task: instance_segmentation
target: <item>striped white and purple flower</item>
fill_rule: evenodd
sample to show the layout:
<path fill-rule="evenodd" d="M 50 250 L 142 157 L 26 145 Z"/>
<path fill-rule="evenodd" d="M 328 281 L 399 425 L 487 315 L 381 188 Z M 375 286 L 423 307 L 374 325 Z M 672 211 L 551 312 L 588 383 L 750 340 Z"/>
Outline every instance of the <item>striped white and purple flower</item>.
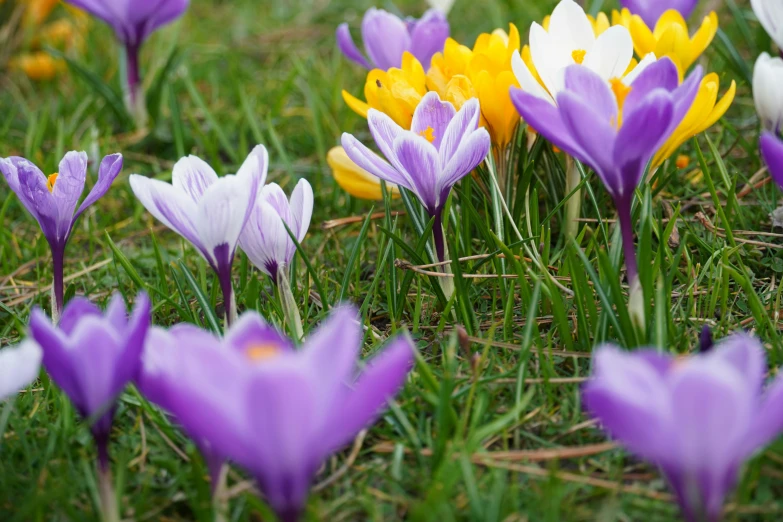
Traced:
<path fill-rule="evenodd" d="M 138 199 L 152 215 L 190 242 L 207 261 L 218 276 L 224 298 L 229 324 L 235 315 L 235 305 L 231 280 L 231 267 L 240 236 L 250 216 L 261 188 L 265 182 L 268 166 L 268 156 L 265 146 L 259 145 L 253 150 L 236 175 L 228 175 L 219 178 L 213 169 L 201 159 L 193 156 L 181 159 L 174 167 L 171 184 L 136 174 L 130 176 L 131 188 Z"/>
<path fill-rule="evenodd" d="M 344 132 L 341 143 L 349 157 L 358 165 L 381 179 L 405 188 L 416 195 L 435 222 L 433 229 L 436 252 L 440 261 L 446 260 L 442 226 L 442 210 L 454 185 L 484 161 L 490 149 L 490 135 L 484 127 L 479 128 L 480 106 L 477 99 L 469 99 L 458 112 L 451 103 L 441 100 L 436 92 L 430 92 L 424 96 L 414 112 L 411 130 L 405 130 L 394 122 L 388 115 L 373 109 L 368 112 L 368 123 L 375 142 L 388 161 L 383 160 L 352 135 Z"/>
<path fill-rule="evenodd" d="M 276 284 L 279 278 L 290 265 L 296 251 L 296 246 L 286 230 L 286 225 L 300 243 L 304 239 L 308 231 L 313 211 L 314 197 L 311 185 L 304 179 L 298 182 L 289 200 L 280 186 L 272 182 L 263 188 L 255 203 L 246 226 L 239 239 L 240 246 L 254 265 L 269 276 Z"/>

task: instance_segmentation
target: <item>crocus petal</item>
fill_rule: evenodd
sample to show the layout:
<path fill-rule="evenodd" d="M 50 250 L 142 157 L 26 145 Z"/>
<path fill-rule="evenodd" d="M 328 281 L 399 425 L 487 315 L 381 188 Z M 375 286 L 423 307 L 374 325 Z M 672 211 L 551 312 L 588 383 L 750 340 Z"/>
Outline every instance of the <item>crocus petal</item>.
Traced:
<path fill-rule="evenodd" d="M 434 9 L 430 9 L 416 22 L 410 32 L 411 44 L 410 50 L 427 71 L 430 68 L 431 60 L 435 54 L 443 51 L 445 42 L 449 36 L 450 32 L 450 26 L 444 14 Z"/>
<path fill-rule="evenodd" d="M 657 61 L 657 58 L 654 53 L 648 53 L 631 71 L 622 78 L 624 84 L 630 86 L 646 68 Z"/>
<path fill-rule="evenodd" d="M 340 187 L 351 195 L 362 199 L 383 200 L 383 193 L 381 189 L 381 180 L 377 177 L 353 162 L 349 157 L 342 146 L 331 148 L 327 155 L 327 162 L 332 170 L 333 177 Z M 399 197 L 399 191 L 396 185 L 388 182 L 387 189 L 393 197 Z"/>
<path fill-rule="evenodd" d="M 772 2 L 768 0 L 750 0 L 753 10 L 761 24 L 779 48 L 783 48 L 783 5 L 777 2 Z"/>
<path fill-rule="evenodd" d="M 539 76 L 550 94 L 554 97 L 562 88 L 562 77 L 560 74 L 561 69 L 574 62 L 566 51 L 560 52 L 554 50 L 562 47 L 565 43 L 558 42 L 548 34 L 546 30 L 538 24 L 534 22 L 531 27 L 529 36 L 530 42 L 530 48 L 533 62 L 536 66 Z"/>
<path fill-rule="evenodd" d="M 206 162 L 195 156 L 189 156 L 181 159 L 175 164 L 172 173 L 172 184 L 176 189 L 185 193 L 197 204 L 206 190 L 219 179 L 214 170 Z"/>
<path fill-rule="evenodd" d="M 367 114 L 368 125 L 372 135 L 381 153 L 390 161 L 392 162 L 394 141 L 400 136 L 404 134 L 405 130 L 401 127 L 385 113 L 372 109 Z"/>
<path fill-rule="evenodd" d="M 472 98 L 466 102 L 449 123 L 439 147 L 439 154 L 441 165 L 446 166 L 459 149 L 463 141 L 472 133 L 477 129 L 481 113 L 478 99 Z"/>
<path fill-rule="evenodd" d="M 783 189 L 783 143 L 776 136 L 769 132 L 764 132 L 760 139 L 760 147 L 763 158 L 768 168 L 770 174 L 774 181 Z"/>
<path fill-rule="evenodd" d="M 460 147 L 455 154 L 444 167 L 443 171 L 437 181 L 436 190 L 440 196 L 441 202 L 445 201 L 449 191 L 452 186 L 465 176 L 469 174 L 480 164 L 484 161 L 488 154 L 491 146 L 491 141 L 489 133 L 483 127 L 473 132 L 467 139 L 462 142 Z"/>
<path fill-rule="evenodd" d="M 240 246 L 253 264 L 255 266 L 274 279 L 277 277 L 277 270 L 282 268 L 288 262 L 287 255 L 290 238 L 283 224 L 283 220 L 276 210 L 264 199 L 260 199 L 255 206 L 240 239 Z"/>
<path fill-rule="evenodd" d="M 589 100 L 590 107 L 603 122 L 617 122 L 618 110 L 616 99 L 609 88 L 607 81 L 600 75 L 584 66 L 573 65 L 566 68 L 564 77 L 565 87 L 569 93 L 573 94 L 584 100 Z M 585 120 L 581 125 L 588 129 L 594 120 Z"/>
<path fill-rule="evenodd" d="M 81 318 L 88 315 L 100 316 L 102 314 L 99 307 L 84 297 L 77 296 L 70 300 L 61 317 L 57 325 L 60 330 L 67 335 L 71 335 L 76 325 Z"/>
<path fill-rule="evenodd" d="M 248 209 L 251 199 L 251 192 L 245 180 L 235 176 L 224 176 L 208 188 L 199 201 L 195 222 L 199 237 L 202 246 L 218 264 L 225 262 L 230 263 L 240 235 L 245 226 Z M 216 251 L 222 245 L 228 245 L 229 259 L 219 259 L 220 255 Z"/>
<path fill-rule="evenodd" d="M 675 65 L 669 58 L 662 58 L 650 64 L 641 71 L 631 84 L 631 89 L 624 102 L 629 106 L 634 106 L 638 101 L 646 97 L 652 90 L 659 89 L 664 89 L 667 91 L 674 91 L 679 84 L 679 74 Z"/>
<path fill-rule="evenodd" d="M 247 311 L 231 327 L 225 336 L 225 344 L 252 360 L 254 348 L 262 347 L 286 353 L 294 353 L 294 343 L 273 326 L 265 322 L 259 314 L 253 311 Z M 177 332 L 177 339 L 190 338 L 194 335 L 204 335 L 205 331 L 194 327 L 192 332 Z M 273 350 L 272 355 L 276 354 Z"/>
<path fill-rule="evenodd" d="M 295 226 L 291 229 L 296 236 L 299 242 L 303 241 L 308 231 L 313 211 L 314 199 L 313 191 L 311 185 L 304 178 L 297 183 L 290 200 L 290 208 Z"/>
<path fill-rule="evenodd" d="M 746 385 L 749 390 L 756 389 L 760 395 L 767 367 L 765 352 L 763 347 L 757 338 L 744 333 L 736 333 L 721 342 L 705 357 L 718 358 L 726 362 L 736 369 L 746 379 Z"/>
<path fill-rule="evenodd" d="M 330 416 L 330 424 L 329 437 L 324 443 L 328 451 L 336 450 L 348 443 L 359 431 L 372 423 L 386 406 L 388 401 L 395 396 L 404 383 L 405 379 L 413 364 L 415 347 L 407 336 L 399 336 L 388 344 L 384 350 L 369 362 L 367 368 L 363 371 L 355 384 L 346 390 L 344 399 L 336 404 Z"/>
<path fill-rule="evenodd" d="M 27 339 L 18 345 L 0 350 L 0 401 L 15 395 L 23 388 L 27 386 L 38 377 L 42 356 L 42 349 L 35 341 Z"/>
<path fill-rule="evenodd" d="M 454 118 L 456 111 L 451 103 L 442 101 L 437 92 L 429 92 L 424 96 L 414 112 L 411 128 L 411 131 L 428 139 L 432 138 L 431 143 L 439 150 L 448 125 Z"/>
<path fill-rule="evenodd" d="M 26 206 L 31 213 L 38 221 L 44 235 L 52 247 L 64 245 L 67 239 L 66 235 L 61 235 L 61 231 L 65 229 L 69 230 L 72 219 L 72 214 L 61 218 L 56 202 L 47 187 L 46 177 L 30 162 L 25 161 L 16 163 L 20 189 L 17 193 L 22 201 L 26 202 Z M 67 222 L 68 227 L 61 226 L 61 222 Z"/>
<path fill-rule="evenodd" d="M 549 33 L 554 36 L 567 39 L 562 44 L 569 49 L 573 49 L 590 50 L 593 46 L 596 39 L 591 25 L 582 7 L 572 0 L 561 0 L 554 9 L 551 15 L 549 25 Z"/>
<path fill-rule="evenodd" d="M 155 217 L 165 225 L 179 234 L 192 244 L 209 260 L 212 256 L 204 247 L 199 237 L 195 223 L 197 212 L 197 206 L 191 197 L 167 183 L 157 180 L 151 179 L 135 174 L 129 177 L 129 182 L 135 195 L 146 209 Z"/>
<path fill-rule="evenodd" d="M 522 89 L 523 90 L 539 98 L 549 101 L 554 105 L 554 99 L 540 83 L 536 79 L 522 58 L 518 50 L 515 50 L 512 56 L 512 70 Z"/>
<path fill-rule="evenodd" d="M 633 111 L 625 115 L 623 124 L 618 133 L 613 152 L 613 159 L 615 164 L 623 173 L 622 183 L 616 188 L 619 197 L 631 194 L 641 180 L 645 168 L 657 149 L 668 136 L 674 110 L 670 94 L 663 92 L 649 94 L 642 102 L 636 105 Z"/>
<path fill-rule="evenodd" d="M 396 138 L 394 145 L 394 156 L 413 182 L 416 193 L 430 213 L 434 213 L 439 203 L 437 190 L 437 177 L 440 167 L 438 153 L 434 146 L 422 137 L 407 134 Z"/>
<path fill-rule="evenodd" d="M 362 24 L 362 36 L 367 54 L 378 69 L 386 70 L 401 67 L 403 53 L 411 47 L 411 40 L 405 23 L 397 17 L 383 10 L 372 8 L 365 13 Z"/>
<path fill-rule="evenodd" d="M 514 106 L 527 124 L 553 144 L 568 154 L 584 161 L 586 154 L 571 136 L 565 124 L 557 107 L 547 101 L 515 88 L 511 88 L 510 95 Z"/>
<path fill-rule="evenodd" d="M 58 236 L 62 238 L 67 237 L 70 231 L 76 206 L 84 188 L 88 164 L 87 154 L 83 152 L 72 152 L 67 153 L 59 164 L 59 173 L 51 192 L 53 199 L 58 210 Z"/>
<path fill-rule="evenodd" d="M 376 154 L 359 141 L 352 134 L 344 133 L 341 140 L 344 149 L 349 158 L 360 167 L 381 179 L 404 187 L 413 190 L 413 181 L 405 174 L 398 172 Z"/>
<path fill-rule="evenodd" d="M 585 55 L 583 65 L 596 73 L 604 80 L 621 77 L 627 69 L 633 56 L 633 44 L 630 34 L 626 28 L 621 26 L 613 26 L 600 35 L 591 49 Z"/>
<path fill-rule="evenodd" d="M 336 38 L 339 49 L 345 57 L 368 70 L 372 68 L 354 42 L 353 38 L 351 37 L 349 27 L 347 23 L 343 23 L 338 26 L 336 33 Z"/>
<path fill-rule="evenodd" d="M 114 154 L 104 157 L 99 167 L 98 180 L 78 209 L 74 217 L 74 221 L 89 207 L 105 195 L 123 168 L 123 156 L 120 154 Z M 57 183 L 60 182 L 59 176 Z"/>
<path fill-rule="evenodd" d="M 113 374 L 114 384 L 118 387 L 117 394 L 125 387 L 125 383 L 135 380 L 141 367 L 141 356 L 144 347 L 144 343 L 151 321 L 151 303 L 146 294 L 142 292 L 137 296 L 136 303 L 131 316 L 127 322 L 125 328 L 117 330 L 123 337 L 125 341 L 125 349 L 115 363 L 115 370 Z M 116 297 L 124 313 L 125 307 L 123 298 L 116 293 Z"/>
<path fill-rule="evenodd" d="M 94 15 L 102 20 L 113 28 L 118 39 L 125 44 L 138 46 L 154 31 L 182 15 L 189 5 L 189 0 L 165 0 L 161 2 L 132 2 L 128 0 L 114 0 L 110 2 L 102 0 L 67 0 L 67 2 Z"/>
<path fill-rule="evenodd" d="M 758 448 L 767 445 L 778 437 L 783 429 L 783 374 L 779 374 L 766 391 L 762 400 L 760 409 L 756 412 L 752 425 L 749 431 L 750 436 L 746 442 L 745 451 L 745 455 L 750 455 Z"/>

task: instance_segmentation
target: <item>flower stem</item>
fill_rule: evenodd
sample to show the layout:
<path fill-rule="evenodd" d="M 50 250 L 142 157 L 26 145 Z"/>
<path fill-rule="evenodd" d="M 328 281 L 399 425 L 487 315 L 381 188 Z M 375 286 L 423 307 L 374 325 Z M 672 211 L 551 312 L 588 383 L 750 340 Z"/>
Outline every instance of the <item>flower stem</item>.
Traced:
<path fill-rule="evenodd" d="M 214 522 L 224 522 L 228 520 L 229 508 L 227 494 L 227 487 L 228 465 L 224 463 L 218 468 L 217 474 L 213 476 L 212 493 L 214 516 Z"/>
<path fill-rule="evenodd" d="M 636 254 L 634 240 L 634 230 L 631 211 L 632 197 L 628 197 L 621 201 L 616 202 L 621 230 L 624 255 L 629 285 L 633 287 L 638 277 L 638 271 Z"/>
<path fill-rule="evenodd" d="M 433 233 L 433 240 L 435 244 L 436 254 L 438 258 L 437 261 L 442 262 L 447 260 L 448 254 L 443 224 L 442 209 L 436 212 L 434 216 Z M 442 272 L 448 275 L 439 278 L 440 285 L 447 300 L 450 300 L 454 292 L 454 283 L 450 275 L 452 273 L 450 263 L 440 267 Z"/>
<path fill-rule="evenodd" d="M 114 491 L 109 463 L 105 458 L 99 456 L 98 465 L 98 483 L 102 520 L 104 522 L 119 522 L 120 520 L 116 496 Z"/>
<path fill-rule="evenodd" d="M 64 302 L 64 252 L 53 250 L 53 279 L 51 297 L 52 313 L 52 321 L 54 325 L 58 324 L 62 313 Z"/>
<path fill-rule="evenodd" d="M 566 197 L 570 196 L 566 204 L 566 215 L 565 232 L 567 238 L 576 237 L 579 230 L 579 220 L 581 209 L 581 204 L 582 198 L 581 189 L 574 191 L 581 182 L 581 176 L 575 160 L 570 155 L 566 155 Z"/>
<path fill-rule="evenodd" d="M 124 76 L 126 88 L 125 97 L 126 108 L 133 118 L 138 128 L 145 128 L 147 121 L 147 113 L 142 88 L 139 63 L 139 55 L 140 49 L 138 44 L 126 44 L 124 51 L 125 52 L 124 61 L 125 67 L 124 72 Z"/>
<path fill-rule="evenodd" d="M 224 330 L 228 330 L 232 324 L 236 323 L 237 317 L 236 299 L 231 278 L 230 265 L 229 265 L 227 274 L 218 274 L 218 276 L 224 300 L 225 315 L 224 320 Z"/>
<path fill-rule="evenodd" d="M 277 273 L 277 283 L 281 305 L 283 310 L 286 322 L 291 332 L 295 337 L 297 341 L 301 341 L 304 335 L 301 318 L 291 287 L 287 272 L 287 267 L 281 266 Z"/>

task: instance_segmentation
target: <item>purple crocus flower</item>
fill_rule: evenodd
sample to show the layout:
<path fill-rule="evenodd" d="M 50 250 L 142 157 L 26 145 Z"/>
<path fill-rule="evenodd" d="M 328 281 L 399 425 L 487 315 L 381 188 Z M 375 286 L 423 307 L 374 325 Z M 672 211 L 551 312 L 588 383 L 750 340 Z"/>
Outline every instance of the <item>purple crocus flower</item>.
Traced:
<path fill-rule="evenodd" d="M 442 225 L 442 211 L 453 185 L 468 174 L 484 160 L 490 150 L 490 137 L 485 128 L 479 128 L 480 108 L 478 99 L 469 99 L 458 112 L 451 103 L 442 101 L 436 92 L 428 92 L 414 111 L 411 130 L 405 130 L 394 122 L 388 115 L 373 109 L 368 112 L 368 123 L 376 144 L 389 162 L 389 164 L 347 132 L 342 135 L 342 144 L 348 156 L 358 165 L 379 178 L 410 190 L 418 197 L 427 211 L 436 220 L 433 229 L 437 256 L 440 261 L 445 261 L 445 249 Z"/>
<path fill-rule="evenodd" d="M 762 388 L 766 371 L 765 352 L 759 341 L 745 334 L 736 334 L 717 344 L 709 351 L 680 360 L 654 350 L 641 350 L 630 353 L 609 344 L 598 348 L 594 357 L 593 377 L 583 389 L 583 397 L 589 412 L 599 420 L 606 431 L 632 453 L 659 466 L 673 489 L 686 519 L 692 522 L 717 522 L 720 518 L 724 499 L 736 484 L 742 464 L 758 450 L 776 438 L 783 428 L 783 377 L 779 376 L 764 392 Z"/>
<path fill-rule="evenodd" d="M 143 101 L 140 95 L 141 79 L 139 69 L 139 51 L 145 40 L 157 29 L 179 18 L 188 8 L 190 0 L 64 0 L 68 3 L 84 10 L 108 24 L 114 31 L 117 39 L 125 47 L 126 61 L 127 100 L 130 111 L 137 117 L 143 108 Z"/>
<path fill-rule="evenodd" d="M 777 136 L 770 132 L 764 132 L 760 139 L 760 148 L 762 155 L 772 179 L 783 189 L 783 142 Z"/>
<path fill-rule="evenodd" d="M 58 326 L 54 325 L 40 309 L 34 309 L 31 315 L 29 327 L 31 336 L 43 349 L 43 364 L 52 379 L 67 395 L 80 415 L 86 419 L 94 419 L 91 430 L 98 449 L 99 462 L 105 469 L 108 465 L 108 445 L 116 398 L 131 380 L 135 379 L 141 363 L 141 355 L 150 321 L 150 301 L 142 292 L 137 298 L 131 317 L 127 319 L 125 303 L 119 293 L 113 296 L 104 315 L 98 307 L 85 298 L 78 297 L 69 302 L 64 311 Z"/>
<path fill-rule="evenodd" d="M 407 51 L 414 55 L 423 66 L 426 71 L 429 67 L 433 55 L 443 51 L 444 45 L 450 34 L 449 24 L 444 14 L 438 10 L 430 9 L 418 20 L 411 18 L 404 20 L 382 9 L 371 8 L 365 13 L 362 23 L 362 39 L 369 60 L 365 58 L 352 39 L 347 22 L 338 27 L 336 36 L 339 48 L 346 58 L 367 69 L 377 68 L 384 70 L 401 67 L 403 54 Z"/>
<path fill-rule="evenodd" d="M 284 522 L 297 521 L 303 511 L 311 481 L 325 459 L 353 439 L 358 432 L 371 424 L 401 387 L 412 365 L 414 349 L 410 340 L 404 336 L 395 339 L 361 371 L 357 372 L 357 360 L 361 351 L 362 331 L 355 308 L 339 308 L 298 350 L 291 342 L 269 328 L 256 312 L 248 312 L 230 329 L 224 340 L 192 330 L 176 328 L 146 347 L 141 382 L 166 381 L 152 393 L 163 400 L 187 433 L 197 441 L 206 441 L 213 452 L 241 465 L 255 477 L 269 504 Z M 153 354 L 158 350 L 167 350 L 167 354 Z M 141 387 L 148 391 L 149 383 Z"/>
<path fill-rule="evenodd" d="M 27 210 L 36 218 L 51 249 L 53 269 L 52 302 L 52 318 L 56 324 L 63 308 L 63 273 L 64 251 L 74 225 L 79 216 L 106 193 L 114 180 L 122 170 L 123 162 L 122 154 L 115 154 L 104 157 L 100 165 L 97 182 L 77 210 L 77 205 L 84 188 L 87 174 L 88 160 L 86 152 L 68 152 L 60 163 L 58 173 L 47 176 L 31 162 L 23 158 L 15 157 L 0 159 L 0 170 L 11 188 L 17 195 Z"/>
<path fill-rule="evenodd" d="M 184 403 L 175 399 L 184 391 L 179 377 L 184 372 L 197 372 L 207 368 L 201 364 L 204 358 L 225 356 L 233 364 L 238 357 L 240 363 L 247 364 L 248 359 L 262 361 L 265 356 L 273 353 L 264 351 L 264 347 L 273 350 L 280 349 L 291 353 L 294 348 L 292 342 L 273 327 L 267 324 L 255 313 L 245 313 L 230 329 L 223 340 L 212 333 L 189 324 L 180 324 L 168 329 L 153 327 L 148 334 L 142 360 L 142 365 L 137 382 L 138 388 L 146 398 L 171 414 L 175 420 L 182 414 L 178 410 Z M 199 448 L 210 472 L 213 495 L 218 485 L 220 472 L 226 457 L 214 451 L 208 441 L 195 432 L 189 434 Z M 230 377 L 220 386 L 231 386 L 235 381 Z"/>
<path fill-rule="evenodd" d="M 659 148 L 676 128 L 689 110 L 698 91 L 702 74 L 699 66 L 679 87 L 677 67 L 667 58 L 663 58 L 645 68 L 628 87 L 619 78 L 607 82 L 588 68 L 577 65 L 568 66 L 565 72 L 565 89 L 556 96 L 557 105 L 516 88 L 511 88 L 511 98 L 518 111 L 529 125 L 560 149 L 593 168 L 614 200 L 621 225 L 628 279 L 633 287 L 637 277 L 637 266 L 633 238 L 633 226 L 631 208 L 635 189 L 642 180 L 647 164 Z"/>
<path fill-rule="evenodd" d="M 236 313 L 231 277 L 231 269 L 235 252 L 240 236 L 255 204 L 257 195 L 265 181 L 268 167 L 268 155 L 264 146 L 260 145 L 253 150 L 236 175 L 229 175 L 219 178 L 213 169 L 201 159 L 192 156 L 179 160 L 172 171 L 172 184 L 135 174 L 130 176 L 130 184 L 134 193 L 147 210 L 160 221 L 190 242 L 207 261 L 218 276 L 224 298 L 228 322 L 232 321 Z"/>
<path fill-rule="evenodd" d="M 678 11 L 683 17 L 687 19 L 693 11 L 698 3 L 698 0 L 619 0 L 624 8 L 628 8 L 632 14 L 639 15 L 648 27 L 653 28 L 663 13 L 672 9 Z"/>
<path fill-rule="evenodd" d="M 297 248 L 286 230 L 286 224 L 299 242 L 303 241 L 307 233 L 312 216 L 314 200 L 312 187 L 304 178 L 298 182 L 289 200 L 278 184 L 271 183 L 263 187 L 256 201 L 248 222 L 239 239 L 240 246 L 254 265 L 272 278 L 273 282 L 278 283 L 279 271 L 288 269 Z"/>

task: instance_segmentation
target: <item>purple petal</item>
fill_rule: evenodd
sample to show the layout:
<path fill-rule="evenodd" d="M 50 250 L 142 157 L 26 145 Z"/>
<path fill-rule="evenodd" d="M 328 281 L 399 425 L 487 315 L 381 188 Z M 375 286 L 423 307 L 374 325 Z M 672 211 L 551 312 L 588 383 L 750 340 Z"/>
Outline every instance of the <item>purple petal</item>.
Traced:
<path fill-rule="evenodd" d="M 619 131 L 613 152 L 613 161 L 622 174 L 622 178 L 618 186 L 614 190 L 615 197 L 622 197 L 632 193 L 640 182 L 647 164 L 662 143 L 667 139 L 673 112 L 671 96 L 663 90 L 649 95 L 641 102 L 637 104 L 632 112 L 626 113 L 623 124 Z"/>
<path fill-rule="evenodd" d="M 571 65 L 565 69 L 565 88 L 571 93 L 584 100 L 589 100 L 590 107 L 602 121 L 609 122 L 617 120 L 618 109 L 616 100 L 604 79 L 588 68 L 578 65 Z M 592 125 L 583 123 L 584 128 Z"/>
<path fill-rule="evenodd" d="M 162 223 L 182 236 L 192 244 L 206 257 L 210 255 L 203 246 L 197 232 L 195 222 L 197 211 L 196 203 L 188 196 L 167 183 L 135 174 L 130 176 L 129 181 L 135 195 L 146 209 Z"/>
<path fill-rule="evenodd" d="M 445 131 L 443 138 L 438 147 L 440 159 L 443 166 L 447 165 L 465 139 L 478 128 L 478 124 L 481 112 L 478 99 L 472 98 L 466 102 L 463 106 L 450 121 Z"/>
<path fill-rule="evenodd" d="M 692 106 L 699 91 L 703 74 L 701 66 L 697 66 L 693 71 L 678 88 L 674 90 L 673 94 L 674 106 L 674 112 L 669 132 L 670 135 L 684 118 Z"/>
<path fill-rule="evenodd" d="M 102 313 L 99 307 L 84 297 L 78 296 L 70 300 L 64 310 L 57 326 L 64 333 L 68 336 L 72 334 L 73 330 L 78 322 L 81 318 L 88 315 L 101 316 Z"/>
<path fill-rule="evenodd" d="M 142 0 L 138 1 L 126 0 L 67 0 L 67 2 L 92 14 L 111 26 L 114 30 L 118 39 L 124 43 L 136 46 L 140 45 L 152 32 L 182 15 L 189 5 L 189 0 Z"/>
<path fill-rule="evenodd" d="M 214 170 L 206 162 L 195 156 L 189 156 L 181 159 L 176 163 L 172 172 L 172 183 L 173 187 L 187 194 L 197 204 L 207 189 L 218 181 L 218 177 Z"/>
<path fill-rule="evenodd" d="M 395 339 L 377 356 L 371 360 L 354 385 L 346 391 L 344 399 L 336 403 L 330 417 L 330 430 L 324 442 L 329 451 L 333 451 L 348 443 L 357 433 L 371 424 L 387 406 L 388 401 L 394 397 L 402 387 L 413 364 L 415 347 L 407 336 L 400 336 Z"/>
<path fill-rule="evenodd" d="M 242 315 L 226 334 L 225 339 L 225 344 L 243 354 L 254 348 L 263 347 L 271 347 L 290 353 L 294 352 L 294 343 L 273 326 L 266 323 L 260 315 L 253 311 L 248 311 Z"/>
<path fill-rule="evenodd" d="M 778 438 L 783 430 L 783 373 L 780 373 L 767 389 L 764 395 L 760 406 L 753 419 L 751 426 L 748 431 L 749 435 L 743 449 L 743 453 L 747 456 Z"/>
<path fill-rule="evenodd" d="M 711 358 L 718 358 L 725 361 L 735 368 L 745 378 L 748 389 L 755 389 L 760 396 L 767 368 L 765 351 L 758 339 L 744 333 L 736 333 L 724 339 L 711 351 L 704 357 Z"/>
<path fill-rule="evenodd" d="M 65 238 L 70 232 L 71 226 L 75 218 L 74 213 L 79 199 L 84 189 L 88 165 L 88 160 L 86 152 L 68 152 L 60 163 L 58 176 L 51 192 L 52 197 L 58 210 L 59 221 L 58 226 L 58 237 Z"/>
<path fill-rule="evenodd" d="M 601 114 L 594 110 L 592 104 L 593 100 L 588 98 L 581 98 L 569 91 L 562 91 L 557 98 L 560 113 L 568 133 L 578 145 L 581 155 L 574 156 L 590 165 L 599 175 L 610 193 L 614 194 L 620 186 L 620 181 L 616 175 L 616 167 L 611 154 L 617 137 L 617 133 L 610 119 L 606 119 L 606 114 Z"/>
<path fill-rule="evenodd" d="M 353 306 L 342 306 L 333 312 L 330 316 L 306 342 L 303 350 L 314 375 L 317 375 L 317 423 L 326 422 L 330 409 L 342 387 L 353 380 L 356 363 L 361 351 L 362 336 L 362 328 L 358 321 L 358 311 Z"/>
<path fill-rule="evenodd" d="M 254 179 L 242 178 L 235 176 L 224 176 L 210 186 L 205 192 L 199 201 L 195 220 L 195 224 L 199 237 L 200 243 L 209 254 L 208 259 L 212 261 L 214 269 L 221 273 L 221 265 L 232 261 L 236 246 L 252 209 L 251 202 L 254 203 L 256 196 L 252 187 L 256 186 Z M 218 253 L 218 247 L 225 246 Z"/>
<path fill-rule="evenodd" d="M 98 180 L 80 206 L 74 217 L 74 221 L 90 206 L 103 197 L 122 170 L 123 166 L 123 158 L 121 154 L 115 154 L 104 157 L 99 168 Z M 59 184 L 59 176 L 57 182 Z"/>
<path fill-rule="evenodd" d="M 337 46 L 345 57 L 368 70 L 372 68 L 354 42 L 350 34 L 350 31 L 347 23 L 343 23 L 338 26 L 336 33 Z"/>
<path fill-rule="evenodd" d="M 440 197 L 441 204 L 446 199 L 449 189 L 463 177 L 467 175 L 480 164 L 484 161 L 488 154 L 491 146 L 491 141 L 490 136 L 486 129 L 481 128 L 476 130 L 471 134 L 461 143 L 459 148 L 444 169 L 437 181 L 436 190 Z"/>
<path fill-rule="evenodd" d="M 144 347 L 146 336 L 151 323 L 151 303 L 145 292 L 137 294 L 135 305 L 131 316 L 122 329 L 117 331 L 122 335 L 124 343 L 123 350 L 117 361 L 114 376 L 114 384 L 118 393 L 131 381 L 136 380 L 141 366 L 141 357 Z"/>
<path fill-rule="evenodd" d="M 439 203 L 438 199 L 437 182 L 440 169 L 439 157 L 435 147 L 422 137 L 408 134 L 396 138 L 394 145 L 394 155 L 398 162 L 413 182 L 414 188 L 417 196 L 432 215 Z"/>
<path fill-rule="evenodd" d="M 61 235 L 61 231 L 70 229 L 72 214 L 65 216 L 60 216 L 56 202 L 47 187 L 47 178 L 35 166 L 28 162 L 18 162 L 17 169 L 20 186 L 20 199 L 27 202 L 26 205 L 33 215 L 38 221 L 44 235 L 52 247 L 64 245 L 67 239 L 67 235 Z"/>
<path fill-rule="evenodd" d="M 82 415 L 86 410 L 87 399 L 81 388 L 81 383 L 76 379 L 74 365 L 74 361 L 69 349 L 66 345 L 67 339 L 51 322 L 41 309 L 35 308 L 31 314 L 29 322 L 30 335 L 41 347 L 43 351 L 43 365 L 51 378 L 70 399 Z"/>
<path fill-rule="evenodd" d="M 266 194 L 275 189 L 281 190 L 276 184 L 271 184 L 264 187 L 264 194 L 258 200 L 240 237 L 240 246 L 254 265 L 276 281 L 277 270 L 290 262 L 289 255 L 293 256 L 295 248 L 283 224 L 283 219 L 276 209 L 269 203 Z"/>
<path fill-rule="evenodd" d="M 367 54 L 376 67 L 383 70 L 387 70 L 391 68 L 400 68 L 404 52 L 411 48 L 411 39 L 405 23 L 399 18 L 383 10 L 371 8 L 365 13 L 362 24 L 362 37 Z"/>
<path fill-rule="evenodd" d="M 760 139 L 760 148 L 762 156 L 768 168 L 770 174 L 774 181 L 783 189 L 783 143 L 773 134 L 769 132 L 764 132 Z"/>
<path fill-rule="evenodd" d="M 423 66 L 425 71 L 429 69 L 433 55 L 443 51 L 446 41 L 450 34 L 450 26 L 444 14 L 439 11 L 434 9 L 430 9 L 423 15 L 421 19 L 414 23 L 410 30 L 411 40 L 411 52 Z"/>
<path fill-rule="evenodd" d="M 440 149 L 441 144 L 450 123 L 455 116 L 456 112 L 452 104 L 441 100 L 437 92 L 431 91 L 424 96 L 414 112 L 411 128 L 412 132 L 425 137 L 431 136 L 435 139 L 432 142 L 436 149 Z"/>
<path fill-rule="evenodd" d="M 393 152 L 393 146 L 394 142 L 399 136 L 404 135 L 406 131 L 384 113 L 371 108 L 368 114 L 368 124 L 371 133 L 380 151 L 388 160 L 393 162 L 394 153 Z"/>
<path fill-rule="evenodd" d="M 560 109 L 548 101 L 537 97 L 520 89 L 511 87 L 510 96 L 513 104 L 526 123 L 542 136 L 564 152 L 582 161 L 588 156 L 573 139 L 561 116 Z"/>
<path fill-rule="evenodd" d="M 341 143 L 346 153 L 351 160 L 360 167 L 381 179 L 404 187 L 413 191 L 413 182 L 408 176 L 398 172 L 376 154 L 359 141 L 352 135 L 345 133 L 342 136 Z"/>
<path fill-rule="evenodd" d="M 669 92 L 676 90 L 679 84 L 679 74 L 677 68 L 667 56 L 657 60 L 646 67 L 630 85 L 630 91 L 625 99 L 624 106 L 625 110 L 631 110 L 651 92 L 657 89 L 663 89 Z"/>
<path fill-rule="evenodd" d="M 697 5 L 698 0 L 621 0 L 622 6 L 628 8 L 632 14 L 636 14 L 640 16 L 648 27 L 653 28 L 660 17 L 664 12 L 670 9 L 674 9 L 678 11 L 682 14 L 683 18 L 687 19 Z"/>

